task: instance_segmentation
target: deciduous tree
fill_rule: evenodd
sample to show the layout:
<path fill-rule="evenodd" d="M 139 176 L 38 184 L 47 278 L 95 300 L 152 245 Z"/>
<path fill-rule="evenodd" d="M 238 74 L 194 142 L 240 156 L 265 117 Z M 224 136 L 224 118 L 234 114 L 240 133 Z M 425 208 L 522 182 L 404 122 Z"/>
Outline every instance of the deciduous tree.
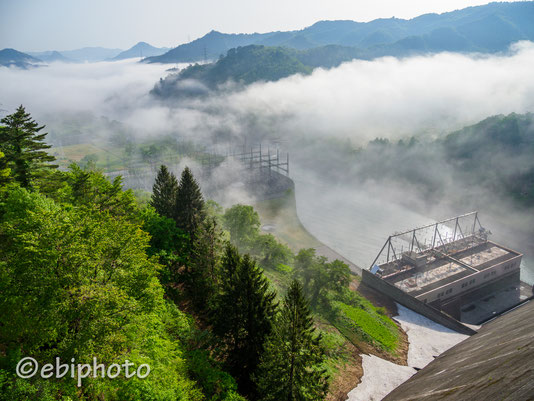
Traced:
<path fill-rule="evenodd" d="M 258 213 L 254 210 L 252 206 L 237 204 L 226 210 L 223 216 L 224 226 L 229 232 L 232 242 L 239 248 L 246 244 L 250 244 L 255 238 L 259 234 L 260 220 Z"/>

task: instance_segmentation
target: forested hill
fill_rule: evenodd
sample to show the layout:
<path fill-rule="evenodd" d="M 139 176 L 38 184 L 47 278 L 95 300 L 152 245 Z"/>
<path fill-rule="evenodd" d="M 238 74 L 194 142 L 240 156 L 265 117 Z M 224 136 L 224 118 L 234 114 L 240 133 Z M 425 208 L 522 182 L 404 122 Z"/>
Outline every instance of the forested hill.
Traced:
<path fill-rule="evenodd" d="M 490 117 L 474 125 L 462 129 L 447 136 L 444 141 L 438 144 L 443 148 L 446 157 L 450 159 L 456 169 L 463 172 L 463 175 L 470 176 L 474 179 L 480 179 L 482 184 L 490 187 L 511 197 L 522 205 L 528 207 L 534 207 L 534 114 L 530 113 L 521 115 L 513 113 L 507 116 L 496 116 Z"/>
<path fill-rule="evenodd" d="M 422 198 L 430 203 L 438 201 L 451 194 L 451 182 L 456 192 L 461 192 L 461 188 L 472 188 L 485 189 L 484 193 L 497 197 L 512 200 L 517 207 L 534 208 L 534 114 L 511 114 L 506 116 L 502 115 L 489 117 L 478 123 L 449 134 L 445 137 L 432 140 L 414 137 L 395 142 L 378 138 L 372 141 L 364 148 L 356 149 L 343 145 L 319 143 L 315 146 L 321 149 L 324 160 L 313 160 L 314 165 L 326 164 L 329 168 L 322 172 L 328 179 L 337 180 L 340 171 L 361 182 L 395 182 L 418 191 Z M 333 165 L 333 154 L 338 154 L 337 164 Z M 298 161 L 311 168 L 318 168 L 312 165 L 306 165 L 305 161 Z"/>
<path fill-rule="evenodd" d="M 201 38 L 179 46 L 160 56 L 146 58 L 146 62 L 172 63 L 181 62 L 193 62 L 206 59 L 214 60 L 232 48 L 254 44 L 270 46 L 280 46 L 302 50 L 331 44 L 357 48 L 363 57 L 370 58 L 386 55 L 402 56 L 418 53 L 446 51 L 473 52 L 493 52 L 504 51 L 511 43 L 521 40 L 534 40 L 534 2 L 515 2 L 513 3 L 494 3 L 441 14 L 427 14 L 408 20 L 394 18 L 374 20 L 366 23 L 351 21 L 321 21 L 302 30 L 296 31 L 247 34 L 228 34 L 212 31 Z"/>
<path fill-rule="evenodd" d="M 303 63 L 299 58 L 302 54 L 294 50 L 277 47 L 268 47 L 253 45 L 230 50 L 226 56 L 220 58 L 217 62 L 203 65 L 195 64 L 177 73 L 171 74 L 156 84 L 151 93 L 156 96 L 164 98 L 187 96 L 196 96 L 205 94 L 228 81 L 232 81 L 245 84 L 249 84 L 256 81 L 275 81 L 288 76 L 299 73 L 306 74 L 312 72 L 312 67 Z M 307 57 L 312 58 L 312 54 Z"/>

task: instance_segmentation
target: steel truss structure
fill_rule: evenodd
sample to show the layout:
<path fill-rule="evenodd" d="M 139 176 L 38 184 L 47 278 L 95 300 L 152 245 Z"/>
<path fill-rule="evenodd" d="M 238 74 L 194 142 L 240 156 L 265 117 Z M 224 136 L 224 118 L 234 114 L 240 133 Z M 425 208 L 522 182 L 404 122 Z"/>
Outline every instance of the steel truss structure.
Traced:
<path fill-rule="evenodd" d="M 197 156 L 197 159 L 202 166 L 209 170 L 215 168 L 224 163 L 232 160 L 237 161 L 245 168 L 251 170 L 257 170 L 269 172 L 276 171 L 287 176 L 289 175 L 289 153 L 281 155 L 279 149 L 271 150 L 269 146 L 266 152 L 264 147 L 261 144 L 257 147 L 251 147 L 248 149 L 244 147 L 236 149 L 227 150 L 225 154 L 218 151 L 209 151 L 201 156 Z"/>
<path fill-rule="evenodd" d="M 375 271 L 377 266 L 400 260 L 403 254 L 409 252 L 409 255 L 413 255 L 435 253 L 441 256 L 450 256 L 462 249 L 468 248 L 482 242 L 486 242 L 491 233 L 482 227 L 478 217 L 478 212 L 474 211 L 463 215 L 458 216 L 389 236 L 375 259 L 369 269 Z"/>

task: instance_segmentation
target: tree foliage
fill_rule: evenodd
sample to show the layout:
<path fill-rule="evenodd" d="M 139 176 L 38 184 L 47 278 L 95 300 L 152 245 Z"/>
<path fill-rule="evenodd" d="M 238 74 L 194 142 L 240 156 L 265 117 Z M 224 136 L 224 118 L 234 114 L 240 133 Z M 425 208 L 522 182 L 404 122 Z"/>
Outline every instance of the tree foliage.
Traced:
<path fill-rule="evenodd" d="M 166 315 L 167 308 L 157 276 L 157 263 L 147 257 L 148 236 L 127 220 L 96 209 L 63 207 L 37 193 L 30 193 L 21 188 L 11 191 L 4 205 L 4 211 L 0 227 L 0 294 L 0 342 L 7 350 L 8 358 L 1 361 L 10 369 L 21 355 L 33 356 L 42 364 L 52 362 L 56 356 L 68 362 L 72 357 L 79 363 L 91 363 L 93 356 L 106 365 L 127 359 L 137 364 L 147 362 L 153 371 L 146 380 L 120 381 L 97 381 L 90 378 L 83 382 L 86 396 L 93 399 L 102 398 L 110 400 L 141 399 L 196 399 L 200 394 L 188 377 L 179 345 L 168 336 L 162 316 Z M 2 392 L 15 391 L 19 386 L 9 379 Z M 61 381 L 61 387 L 71 388 L 73 382 Z"/>
<path fill-rule="evenodd" d="M 251 244 L 259 233 L 260 221 L 258 213 L 254 210 L 252 206 L 237 204 L 226 210 L 223 216 L 224 226 L 229 232 L 232 242 L 239 248 Z"/>
<path fill-rule="evenodd" d="M 159 215 L 169 218 L 174 218 L 176 206 L 176 202 L 178 187 L 178 183 L 174 174 L 168 170 L 168 169 L 165 165 L 161 165 L 160 169 L 157 174 L 155 182 L 152 190 L 153 192 L 150 203 Z"/>
<path fill-rule="evenodd" d="M 5 186 L 9 183 L 11 179 L 10 174 L 10 169 L 8 166 L 4 153 L 0 151 L 0 188 L 4 187 Z"/>
<path fill-rule="evenodd" d="M 101 212 L 107 212 L 116 217 L 124 217 L 132 221 L 138 222 L 138 207 L 132 190 L 128 190 L 124 191 L 122 187 L 122 177 L 118 176 L 111 181 L 100 172 L 96 170 L 88 168 L 83 169 L 75 164 L 71 164 L 69 171 L 65 173 L 64 180 L 67 185 L 62 190 L 50 196 L 60 202 L 73 204 L 79 206 L 96 209 Z"/>
<path fill-rule="evenodd" d="M 212 321 L 213 332 L 218 337 L 221 355 L 230 373 L 232 373 L 238 382 L 240 391 L 246 394 L 254 396 L 255 389 L 251 377 L 258 365 L 261 356 L 264 350 L 264 343 L 271 330 L 276 307 L 275 298 L 276 294 L 269 289 L 269 284 L 256 264 L 247 254 L 241 257 L 235 247 L 227 244 L 221 270 L 221 287 Z"/>
<path fill-rule="evenodd" d="M 313 401 L 325 399 L 328 388 L 328 378 L 325 370 L 322 366 L 325 359 L 325 350 L 321 343 L 321 335 L 316 335 L 312 316 L 307 302 L 304 297 L 301 284 L 295 279 L 291 284 L 284 299 L 283 304 L 272 333 L 268 338 L 256 378 L 260 399 L 266 401 Z"/>
<path fill-rule="evenodd" d="M 200 188 L 191 171 L 187 166 L 182 173 L 176 195 L 175 210 L 174 216 L 178 227 L 186 232 L 190 237 L 193 240 L 196 231 L 203 219 L 205 214 L 204 207 L 204 200 Z"/>
<path fill-rule="evenodd" d="M 72 166 L 72 170 L 58 176 L 64 181 L 53 199 L 36 191 L 31 192 L 14 184 L 0 204 L 0 345 L 0 400 L 75 400 L 102 399 L 114 401 L 133 400 L 170 400 L 194 401 L 208 399 L 215 401 L 244 401 L 237 393 L 237 385 L 232 376 L 222 370 L 206 351 L 194 345 L 197 338 L 202 336 L 188 317 L 164 297 L 162 269 L 154 256 L 161 256 L 161 252 L 179 253 L 184 241 L 189 247 L 189 239 L 176 225 L 174 221 L 158 215 L 151 206 L 139 211 L 130 191 L 123 191 L 119 180 L 110 183 L 101 173 Z M 29 380 L 20 379 L 13 373 L 16 365 L 23 356 L 32 356 L 42 366 L 58 357 L 67 364 L 73 357 L 77 363 L 91 363 L 93 357 L 107 366 L 129 360 L 138 366 L 146 362 L 151 368 L 150 375 L 144 379 L 115 380 L 90 377 L 82 380 L 82 387 L 78 388 L 74 379 L 45 380 L 37 376 Z M 144 228 L 153 233 L 152 238 L 140 228 Z"/>
<path fill-rule="evenodd" d="M 285 264 L 293 260 L 293 254 L 287 245 L 281 243 L 271 234 L 256 235 L 256 237 L 251 249 L 252 253 L 259 258 L 261 266 L 267 269 L 274 269 L 280 264 Z"/>
<path fill-rule="evenodd" d="M 213 307 L 214 298 L 216 294 L 219 277 L 219 262 L 222 251 L 221 232 L 214 218 L 207 218 L 197 229 L 192 247 L 188 270 L 184 274 L 184 282 L 188 297 L 192 303 L 195 310 L 202 315 L 208 314 Z"/>
<path fill-rule="evenodd" d="M 266 340 L 272 333 L 277 306 L 274 292 L 255 259 L 247 254 L 241 256 L 236 248 L 229 244 L 222 250 L 229 233 L 222 231 L 218 222 L 224 222 L 233 238 L 255 254 L 261 266 L 271 268 L 292 260 L 292 252 L 272 236 L 259 234 L 259 217 L 252 207 L 240 205 L 228 210 L 224 217 L 219 206 L 212 202 L 205 203 L 197 183 L 188 167 L 183 171 L 179 185 L 164 166 L 160 169 L 151 204 L 141 205 L 130 190 L 123 190 L 121 177 L 110 180 L 90 164 L 84 168 L 73 164 L 68 171 L 45 169 L 36 162 L 31 165 L 29 190 L 19 180 L 10 183 L 10 166 L 0 152 L 0 308 L 0 400 L 22 399 L 27 400 L 86 399 L 127 400 L 181 400 L 244 401 L 238 391 L 254 401 L 259 395 L 253 378 L 265 350 Z M 46 380 L 38 377 L 25 381 L 13 374 L 16 363 L 24 356 L 34 357 L 41 366 L 59 356 L 62 360 L 88 364 L 94 356 L 104 366 L 129 360 L 137 364 L 148 363 L 152 374 L 142 380 L 83 379 L 81 390 L 72 379 Z M 195 318 L 186 315 L 178 308 L 186 308 Z M 308 394 L 316 394 L 312 384 Z"/>
<path fill-rule="evenodd" d="M 326 297 L 329 291 L 341 293 L 345 290 L 349 283 L 351 274 L 349 267 L 343 262 L 339 260 L 328 262 L 327 258 L 323 256 L 316 257 L 314 249 L 303 249 L 296 255 L 294 276 L 302 282 L 305 294 L 311 298 L 311 305 L 314 309 L 322 301 L 326 302 Z"/>
<path fill-rule="evenodd" d="M 49 163 L 55 160 L 54 156 L 50 155 L 45 151 L 52 146 L 45 143 L 46 133 L 39 133 L 45 127 L 40 125 L 32 119 L 30 114 L 25 109 L 22 105 L 17 108 L 16 112 L 1 119 L 0 122 L 5 125 L 0 127 L 0 149 L 5 155 L 6 161 L 11 169 L 13 178 L 24 188 L 31 188 L 33 185 L 33 181 L 39 174 L 43 168 L 55 168 L 58 166 Z"/>

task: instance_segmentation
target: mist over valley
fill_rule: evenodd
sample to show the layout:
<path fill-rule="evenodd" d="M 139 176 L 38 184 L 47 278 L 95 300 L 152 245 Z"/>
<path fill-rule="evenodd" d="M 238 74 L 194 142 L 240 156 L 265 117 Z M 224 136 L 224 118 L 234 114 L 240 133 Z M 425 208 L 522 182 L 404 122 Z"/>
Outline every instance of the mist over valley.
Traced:
<path fill-rule="evenodd" d="M 0 50 L 0 294 L 0 399 L 120 400 L 124 399 L 246 401 L 289 399 L 344 401 L 394 399 L 438 365 L 446 376 L 464 361 L 454 357 L 454 344 L 484 343 L 486 334 L 500 339 L 504 320 L 515 330 L 498 351 L 513 360 L 528 360 L 532 348 L 519 321 L 534 297 L 534 1 L 489 4 L 410 18 L 381 18 L 366 22 L 322 20 L 303 28 L 254 33 L 223 33 L 216 30 L 172 47 L 141 41 L 129 48 L 117 48 L 119 35 L 125 41 L 131 21 L 110 45 L 80 47 L 70 51 L 7 49 Z M 96 358 L 104 364 L 133 361 L 150 367 L 146 378 L 81 377 L 71 379 L 20 376 L 19 365 L 28 356 L 42 365 L 60 357 L 82 364 Z M 510 389 L 513 401 L 534 390 L 531 382 L 514 381 L 503 391 L 513 367 L 495 369 L 491 358 L 472 347 L 471 363 L 485 373 L 469 376 L 489 398 Z M 454 386 L 451 382 L 427 379 L 427 395 L 455 400 L 472 391 L 472 385 Z"/>

